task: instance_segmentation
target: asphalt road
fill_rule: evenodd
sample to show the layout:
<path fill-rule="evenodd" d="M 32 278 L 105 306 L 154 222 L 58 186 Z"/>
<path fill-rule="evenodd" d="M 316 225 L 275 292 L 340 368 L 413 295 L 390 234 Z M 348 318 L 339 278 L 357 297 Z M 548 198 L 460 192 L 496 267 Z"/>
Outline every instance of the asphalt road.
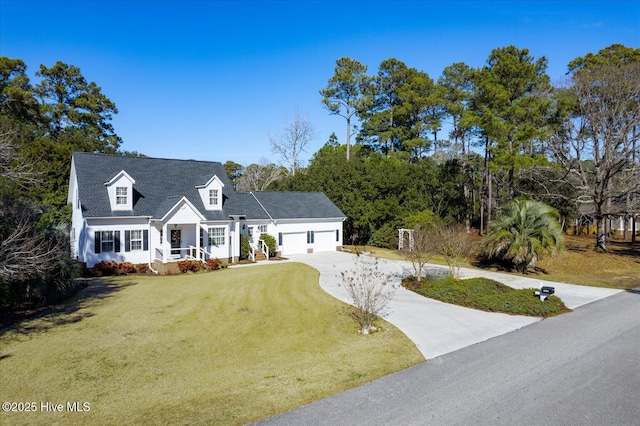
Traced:
<path fill-rule="evenodd" d="M 570 313 L 538 322 L 504 335 L 464 348 L 340 394 L 260 422 L 264 425 L 552 425 L 640 425 L 640 293 L 640 289 L 620 293 L 578 308 Z"/>

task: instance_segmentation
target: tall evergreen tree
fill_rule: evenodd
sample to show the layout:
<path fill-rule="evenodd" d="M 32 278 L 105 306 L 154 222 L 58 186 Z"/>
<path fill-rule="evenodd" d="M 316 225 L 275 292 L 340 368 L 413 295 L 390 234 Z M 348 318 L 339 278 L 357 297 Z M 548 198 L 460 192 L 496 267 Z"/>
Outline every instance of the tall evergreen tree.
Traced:
<path fill-rule="evenodd" d="M 530 149 L 532 142 L 543 140 L 549 134 L 546 125 L 551 109 L 551 103 L 549 94 L 551 89 L 549 77 L 546 73 L 547 61 L 544 56 L 536 60 L 530 55 L 528 49 L 520 49 L 514 46 L 494 49 L 489 57 L 485 66 L 475 74 L 477 123 L 489 141 L 492 166 L 506 171 L 507 177 L 508 195 L 512 200 L 516 195 L 516 173 L 520 168 L 542 160 L 541 149 Z"/>
<path fill-rule="evenodd" d="M 356 60 L 351 59 L 347 57 L 343 57 L 336 60 L 335 74 L 329 79 L 327 87 L 320 92 L 324 106 L 329 110 L 330 114 L 342 116 L 346 121 L 346 159 L 350 160 L 351 142 L 351 128 L 352 124 L 351 120 L 358 111 L 363 108 L 362 104 L 363 100 L 363 92 L 368 84 L 369 80 L 366 74 L 367 67 Z"/>
<path fill-rule="evenodd" d="M 114 103 L 102 93 L 102 89 L 93 82 L 87 82 L 78 67 L 58 62 L 48 68 L 42 64 L 36 75 L 42 79 L 32 90 L 39 106 L 37 123 L 39 134 L 21 148 L 29 161 L 36 163 L 46 175 L 41 186 L 35 186 L 31 188 L 32 195 L 45 205 L 45 213 L 41 220 L 43 227 L 68 219 L 69 208 L 66 204 L 69 171 L 72 153 L 76 151 L 116 154 L 122 140 L 115 132 L 111 123 L 112 116 L 118 112 Z"/>

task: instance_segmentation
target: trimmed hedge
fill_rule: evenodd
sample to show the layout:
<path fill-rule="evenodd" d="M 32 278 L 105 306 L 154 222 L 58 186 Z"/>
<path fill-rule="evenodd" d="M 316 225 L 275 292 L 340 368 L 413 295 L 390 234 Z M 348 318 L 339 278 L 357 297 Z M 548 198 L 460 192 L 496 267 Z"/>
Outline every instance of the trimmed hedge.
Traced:
<path fill-rule="evenodd" d="M 402 281 L 404 287 L 424 296 L 444 302 L 486 311 L 519 315 L 548 317 L 569 311 L 560 298 L 551 295 L 546 301 L 542 301 L 533 294 L 538 289 L 530 288 L 518 290 L 491 279 L 485 278 L 475 278 L 460 280 L 455 280 L 451 275 L 434 281 L 423 280 L 418 281 L 414 278 L 407 278 Z"/>

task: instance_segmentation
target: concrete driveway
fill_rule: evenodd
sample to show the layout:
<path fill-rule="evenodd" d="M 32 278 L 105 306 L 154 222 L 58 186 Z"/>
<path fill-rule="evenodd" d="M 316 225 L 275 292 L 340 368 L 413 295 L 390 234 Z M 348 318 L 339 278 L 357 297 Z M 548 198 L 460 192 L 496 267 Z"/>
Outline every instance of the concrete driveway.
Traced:
<path fill-rule="evenodd" d="M 405 333 L 416 345 L 427 360 L 489 339 L 518 329 L 541 320 L 540 318 L 485 312 L 444 303 L 426 298 L 399 286 L 390 302 L 384 318 Z M 460 275 L 465 278 L 482 276 L 494 279 L 515 288 L 540 287 L 541 283 L 555 287 L 556 295 L 562 299 L 570 309 L 616 294 L 619 290 L 588 287 L 562 283 L 547 282 L 524 277 L 463 268 Z M 347 303 L 351 301 L 345 289 L 338 286 L 340 272 L 354 269 L 354 255 L 342 252 L 327 252 L 308 255 L 300 255 L 290 256 L 290 260 L 307 264 L 320 272 L 320 286 L 331 295 Z M 396 274 L 398 284 L 402 276 L 412 274 L 413 270 L 409 262 L 380 259 L 379 265 L 385 272 Z M 429 270 L 446 272 L 446 268 L 438 265 L 428 265 Z"/>

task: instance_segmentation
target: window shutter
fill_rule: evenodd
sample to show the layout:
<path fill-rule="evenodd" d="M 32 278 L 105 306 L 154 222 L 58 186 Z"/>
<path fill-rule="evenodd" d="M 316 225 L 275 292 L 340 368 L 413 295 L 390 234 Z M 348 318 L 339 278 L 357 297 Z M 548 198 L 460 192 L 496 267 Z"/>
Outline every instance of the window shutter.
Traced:
<path fill-rule="evenodd" d="M 116 252 L 120 252 L 120 231 L 114 231 L 114 251 Z"/>
<path fill-rule="evenodd" d="M 131 240 L 130 235 L 131 231 L 127 230 L 125 230 L 125 246 L 124 251 L 129 253 L 131 244 L 130 241 Z"/>
<path fill-rule="evenodd" d="M 97 254 L 101 253 L 101 233 L 100 231 L 96 231 L 94 235 L 95 237 L 94 248 L 94 252 Z"/>
<path fill-rule="evenodd" d="M 148 251 L 149 247 L 148 240 L 149 235 L 149 231 L 147 230 L 143 230 L 143 249 L 144 251 Z"/>

